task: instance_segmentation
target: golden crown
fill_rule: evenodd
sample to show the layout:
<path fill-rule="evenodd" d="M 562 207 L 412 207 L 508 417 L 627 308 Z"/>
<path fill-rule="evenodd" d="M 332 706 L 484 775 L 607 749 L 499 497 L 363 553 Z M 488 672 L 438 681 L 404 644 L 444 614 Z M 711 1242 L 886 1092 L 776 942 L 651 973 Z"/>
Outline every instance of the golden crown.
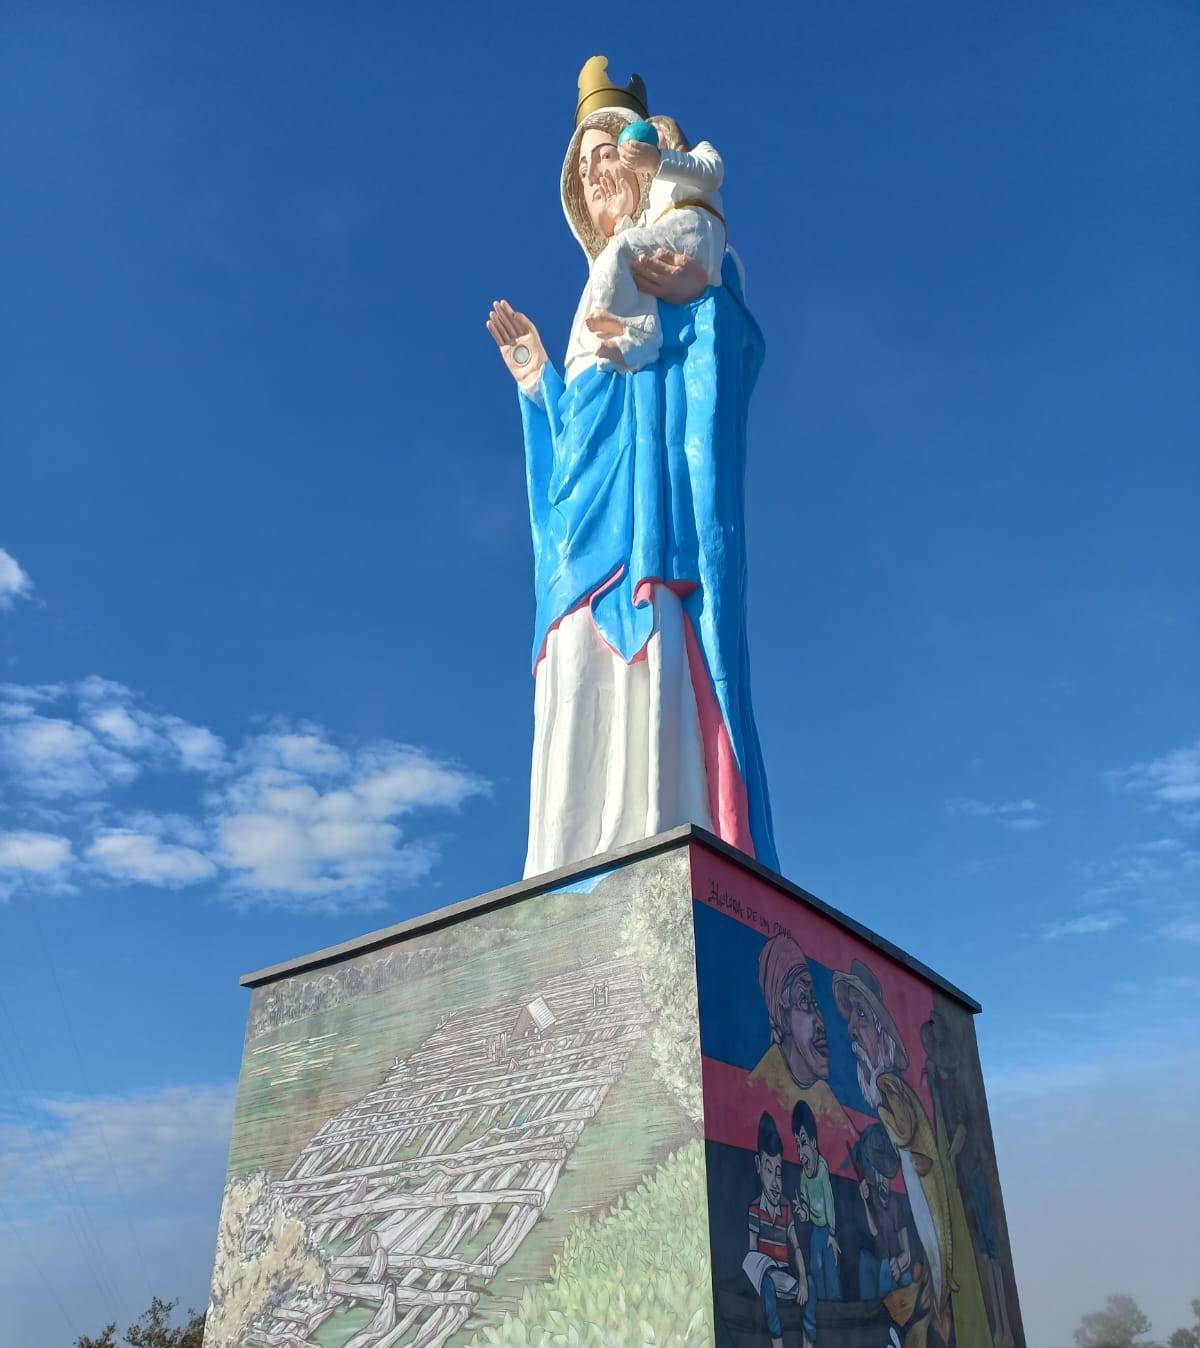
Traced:
<path fill-rule="evenodd" d="M 648 103 L 645 83 L 639 75 L 633 74 L 626 86 L 615 85 L 608 74 L 608 57 L 598 55 L 590 57 L 581 70 L 578 79 L 578 101 L 575 120 L 577 126 L 591 113 L 602 108 L 619 107 L 631 110 L 644 120 L 648 115 Z"/>

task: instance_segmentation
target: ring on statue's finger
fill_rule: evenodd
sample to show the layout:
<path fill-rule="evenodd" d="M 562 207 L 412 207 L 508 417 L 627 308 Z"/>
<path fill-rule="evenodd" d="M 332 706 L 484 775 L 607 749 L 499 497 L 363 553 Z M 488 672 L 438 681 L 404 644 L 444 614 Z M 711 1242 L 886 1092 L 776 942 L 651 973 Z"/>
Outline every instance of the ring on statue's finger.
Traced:
<path fill-rule="evenodd" d="M 524 366 L 531 362 L 532 354 L 530 348 L 524 344 L 519 344 L 514 347 L 513 354 L 513 361 L 519 366 Z"/>

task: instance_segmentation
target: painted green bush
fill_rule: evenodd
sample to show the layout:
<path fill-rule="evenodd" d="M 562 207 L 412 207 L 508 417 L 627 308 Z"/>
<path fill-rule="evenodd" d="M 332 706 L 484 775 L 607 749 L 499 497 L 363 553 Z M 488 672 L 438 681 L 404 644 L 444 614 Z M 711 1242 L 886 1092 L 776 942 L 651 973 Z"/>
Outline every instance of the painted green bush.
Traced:
<path fill-rule="evenodd" d="M 582 1220 L 569 1230 L 548 1282 L 526 1289 L 517 1312 L 477 1334 L 470 1348 L 667 1348 L 709 1348 L 713 1331 L 703 1146 L 693 1141 L 676 1152 L 653 1174 L 596 1221 Z"/>
<path fill-rule="evenodd" d="M 621 932 L 625 950 L 634 957 L 639 967 L 643 1000 L 651 1012 L 651 1047 L 657 1077 L 670 1090 L 698 1132 L 703 1116 L 695 948 L 687 852 L 671 858 L 662 869 L 634 891 Z"/>

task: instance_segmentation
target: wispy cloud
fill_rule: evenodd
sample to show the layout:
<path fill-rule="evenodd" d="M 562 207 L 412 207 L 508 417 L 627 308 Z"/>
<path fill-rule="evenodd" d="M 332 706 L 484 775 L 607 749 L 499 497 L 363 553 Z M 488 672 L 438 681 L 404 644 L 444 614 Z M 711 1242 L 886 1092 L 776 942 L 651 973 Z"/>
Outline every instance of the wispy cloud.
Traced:
<path fill-rule="evenodd" d="M 167 1288 L 187 1306 L 204 1305 L 233 1114 L 233 1083 L 196 1083 L 93 1098 L 22 1096 L 19 1111 L 0 1095 L 0 1185 L 5 1217 L 0 1223 L 0 1300 L 5 1344 L 26 1348 L 67 1342 L 112 1318 L 126 1325 L 158 1290 Z M 32 1274 L 30 1258 L 46 1273 L 72 1325 L 60 1319 L 40 1279 Z"/>
<path fill-rule="evenodd" d="M 0 903 L 25 890 L 57 892 L 71 892 L 69 876 L 74 862 L 70 839 L 57 833 L 43 833 L 36 829 L 12 829 L 0 833 Z"/>
<path fill-rule="evenodd" d="M 455 808 L 487 788 L 481 779 L 459 767 L 436 760 L 414 746 L 380 741 L 350 753 L 334 745 L 315 727 L 281 730 L 252 739 L 239 754 L 231 781 L 211 801 L 220 860 L 231 871 L 236 890 L 280 902 L 372 901 L 386 882 L 408 884 L 426 875 L 438 857 L 430 841 L 406 839 L 399 820 L 419 808 Z"/>
<path fill-rule="evenodd" d="M 1123 925 L 1127 920 L 1125 914 L 1114 908 L 1090 913 L 1044 926 L 1041 931 L 1042 938 L 1046 940 L 1055 940 L 1072 937 L 1102 936 Z"/>
<path fill-rule="evenodd" d="M 1083 902 L 1094 907 L 1120 900 L 1127 908 L 1133 906 L 1153 920 L 1167 912 L 1185 910 L 1194 900 L 1200 875 L 1200 850 L 1190 847 L 1182 839 L 1162 837 L 1122 850 L 1112 857 L 1088 864 L 1080 869 L 1086 885 L 1082 897 Z M 1165 931 L 1166 927 L 1160 919 L 1155 931 Z"/>
<path fill-rule="evenodd" d="M 219 869 L 212 860 L 194 848 L 165 841 L 151 833 L 128 829 L 101 829 L 87 848 L 87 856 L 97 870 L 113 879 L 131 881 L 168 888 L 179 888 L 213 878 Z"/>
<path fill-rule="evenodd" d="M 27 596 L 32 592 L 33 586 L 30 578 L 17 561 L 6 549 L 0 547 L 0 610 L 10 608 L 17 598 Z"/>
<path fill-rule="evenodd" d="M 165 1183 L 172 1183 L 202 1162 L 223 1158 L 228 1143 L 235 1093 L 232 1085 L 203 1084 L 167 1087 L 129 1095 L 82 1098 L 54 1097 L 28 1101 L 21 1115 L 0 1116 L 0 1188 L 11 1201 L 28 1196 L 49 1204 L 62 1176 L 88 1194 L 148 1192 Z"/>
<path fill-rule="evenodd" d="M 1200 905 L 1196 898 L 1200 869 L 1200 852 L 1180 837 L 1162 836 L 1124 847 L 1109 857 L 1088 863 L 1078 868 L 1085 884 L 1079 899 L 1082 914 L 1043 926 L 1038 934 L 1049 940 L 1071 937 L 1103 936 L 1120 926 L 1131 923 L 1131 939 L 1146 942 L 1192 943 L 1200 940 Z"/>
<path fill-rule="evenodd" d="M 947 813 L 953 816 L 994 820 L 1013 832 L 1032 832 L 1044 827 L 1046 822 L 1034 800 L 1027 798 L 1012 801 L 990 802 L 974 798 L 947 798 L 945 805 Z"/>
<path fill-rule="evenodd" d="M 1160 939 L 1177 943 L 1200 944 L 1200 910 L 1194 908 L 1192 911 L 1179 914 L 1164 923 L 1156 934 Z"/>
<path fill-rule="evenodd" d="M 62 885 L 71 874 L 173 890 L 211 881 L 232 899 L 324 909 L 378 904 L 388 887 L 413 883 L 427 875 L 439 857 L 436 839 L 413 831 L 406 818 L 419 810 L 453 810 L 489 788 L 479 776 L 411 745 L 385 740 L 339 745 L 320 725 L 279 723 L 231 748 L 210 729 L 149 706 L 132 689 L 95 676 L 70 685 L 9 685 L 0 687 L 0 782 L 12 811 L 28 826 L 0 850 L 0 899 L 19 887 Z M 137 790 L 151 778 L 193 798 L 191 809 L 163 814 L 138 807 Z"/>
<path fill-rule="evenodd" d="M 74 685 L 0 686 L 0 766 L 12 787 L 27 795 L 50 800 L 95 797 L 133 782 L 148 766 L 161 765 L 204 772 L 217 770 L 225 758 L 222 743 L 210 730 L 141 706 L 131 691 L 119 684 L 93 676 Z"/>
<path fill-rule="evenodd" d="M 1129 1289 L 1156 1316 L 1156 1328 L 1170 1329 L 1159 1308 L 1178 1307 L 1180 1324 L 1191 1290 L 1181 1286 L 1195 1242 L 1191 1214 L 1179 1195 L 1196 1190 L 1200 1169 L 1187 1145 L 1142 1146 L 1136 1166 L 1113 1165 L 1113 1157 L 1126 1154 L 1133 1139 L 1147 1140 L 1146 1121 L 1152 1118 L 1155 1135 L 1167 1140 L 1187 1135 L 1200 1109 L 1200 1027 L 1195 1014 L 1181 1015 L 1176 1005 L 1139 1031 L 1128 1024 L 1128 996 L 1110 1021 L 1098 1013 L 1092 1018 L 1095 1037 L 1086 1043 L 1075 1028 L 1056 1043 L 1035 1048 L 1027 1039 L 1013 1045 L 1009 1065 L 992 1065 L 987 1074 L 989 1104 L 1025 1322 L 1038 1325 L 1040 1342 L 1068 1344 L 1079 1314 L 1114 1288 Z M 1157 1241 L 1123 1245 L 1112 1240 L 1112 1213 L 1119 1212 L 1127 1230 L 1155 1230 Z"/>
<path fill-rule="evenodd" d="M 1177 838 L 1163 837 L 1139 845 L 1139 850 L 1145 854 L 1153 856 L 1160 855 L 1173 856 L 1185 850 L 1185 844 Z"/>
<path fill-rule="evenodd" d="M 0 832 L 0 868 L 42 874 L 59 870 L 70 861 L 71 845 L 68 839 L 55 835 L 33 831 Z"/>
<path fill-rule="evenodd" d="M 0 832 L 0 902 L 25 888 L 60 890 L 69 887 L 66 878 L 73 861 L 71 839 L 60 835 L 27 829 Z"/>
<path fill-rule="evenodd" d="M 1200 738 L 1193 742 L 1171 750 L 1153 759 L 1107 773 L 1107 781 L 1114 787 L 1139 796 L 1153 806 L 1170 809 L 1186 823 L 1192 825 L 1200 823 Z"/>

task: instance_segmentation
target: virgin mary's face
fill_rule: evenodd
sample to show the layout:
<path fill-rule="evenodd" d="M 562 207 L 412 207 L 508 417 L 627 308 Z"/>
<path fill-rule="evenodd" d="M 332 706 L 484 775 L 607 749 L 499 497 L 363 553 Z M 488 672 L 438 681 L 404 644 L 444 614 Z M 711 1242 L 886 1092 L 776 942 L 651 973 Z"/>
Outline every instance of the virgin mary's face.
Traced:
<path fill-rule="evenodd" d="M 585 131 L 580 142 L 578 171 L 583 184 L 583 195 L 591 221 L 605 237 L 611 237 L 618 222 L 625 216 L 635 215 L 640 199 L 640 191 L 635 173 L 621 165 L 614 136 L 603 128 L 593 127 Z"/>

